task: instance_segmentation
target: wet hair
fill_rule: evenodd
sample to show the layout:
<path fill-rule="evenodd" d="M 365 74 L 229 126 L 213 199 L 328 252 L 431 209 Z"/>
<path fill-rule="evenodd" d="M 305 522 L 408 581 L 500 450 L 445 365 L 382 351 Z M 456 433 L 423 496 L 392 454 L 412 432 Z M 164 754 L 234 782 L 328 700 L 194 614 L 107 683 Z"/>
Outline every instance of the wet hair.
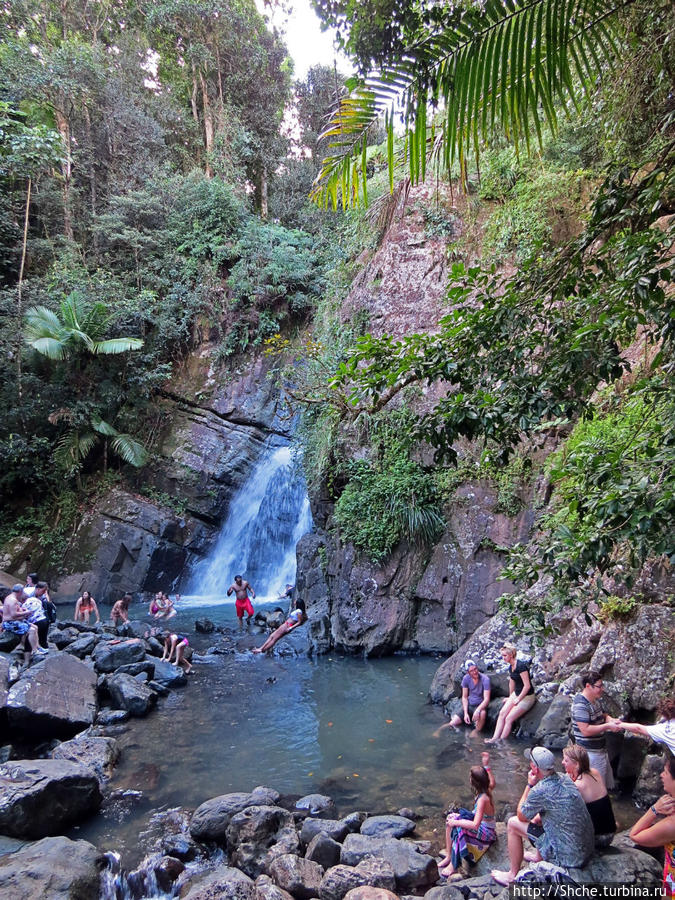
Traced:
<path fill-rule="evenodd" d="M 129 605 L 132 599 L 131 595 L 127 594 L 125 594 L 121 599 L 120 603 L 123 609 L 128 610 Z"/>
<path fill-rule="evenodd" d="M 85 594 L 87 598 L 87 599 L 91 600 L 92 598 L 90 591 L 86 590 L 83 590 L 82 595 L 82 599 L 85 599 Z"/>
<path fill-rule="evenodd" d="M 586 749 L 579 745 L 575 744 L 571 744 L 563 749 L 563 757 L 577 764 L 579 771 L 579 775 L 590 774 L 590 761 Z"/>
<path fill-rule="evenodd" d="M 483 766 L 473 766 L 470 770 L 470 784 L 476 796 L 482 793 L 485 793 L 491 796 L 489 774 Z"/>
<path fill-rule="evenodd" d="M 241 575 L 235 575 L 234 578 L 234 580 L 238 582 L 243 580 L 243 576 Z"/>
<path fill-rule="evenodd" d="M 583 689 L 588 684 L 593 684 L 598 681 L 602 679 L 602 675 L 595 670 L 589 670 L 581 673 L 580 677 Z"/>
<path fill-rule="evenodd" d="M 304 614 L 306 611 L 305 601 L 301 599 L 297 599 L 295 602 L 295 607 L 296 609 L 300 609 Z"/>
<path fill-rule="evenodd" d="M 657 714 L 667 720 L 675 719 L 675 697 L 671 697 L 667 698 L 663 698 L 659 703 L 657 707 Z"/>

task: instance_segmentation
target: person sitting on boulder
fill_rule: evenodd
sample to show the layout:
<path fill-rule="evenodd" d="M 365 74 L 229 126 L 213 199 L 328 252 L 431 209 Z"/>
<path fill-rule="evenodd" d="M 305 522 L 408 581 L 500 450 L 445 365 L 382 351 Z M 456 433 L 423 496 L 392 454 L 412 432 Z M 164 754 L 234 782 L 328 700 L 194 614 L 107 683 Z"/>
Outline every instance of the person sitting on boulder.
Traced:
<path fill-rule="evenodd" d="M 664 847 L 665 857 L 663 875 L 663 892 L 661 896 L 670 898 L 675 897 L 675 758 L 669 755 L 661 775 L 661 779 L 665 792 L 635 824 L 629 833 L 629 837 L 637 844 L 644 847 Z"/>
<path fill-rule="evenodd" d="M 507 886 L 516 880 L 523 858 L 533 861 L 544 860 L 563 867 L 581 867 L 587 863 L 594 851 L 594 834 L 592 822 L 582 796 L 570 780 L 555 772 L 553 754 L 546 748 L 538 746 L 524 752 L 530 763 L 528 782 L 517 806 L 517 815 L 509 818 L 507 828 L 507 842 L 510 866 L 509 870 L 491 870 L 492 878 L 500 884 Z M 536 848 L 536 853 L 524 853 L 523 841 L 528 838 Z"/>
<path fill-rule="evenodd" d="M 621 727 L 630 733 L 640 735 L 656 742 L 665 744 L 671 753 L 675 755 L 675 697 L 663 698 L 657 707 L 657 714 L 661 720 L 655 725 L 645 725 L 638 723 L 622 722 Z"/>
<path fill-rule="evenodd" d="M 581 794 L 585 802 L 593 823 L 596 848 L 606 848 L 611 844 L 617 829 L 611 802 L 604 780 L 598 770 L 590 767 L 588 755 L 585 749 L 577 745 L 571 744 L 563 750 L 563 768 Z"/>
<path fill-rule="evenodd" d="M 305 609 L 305 604 L 303 600 L 299 599 L 295 603 L 295 607 L 289 614 L 285 622 L 274 631 L 260 648 L 254 648 L 253 653 L 260 654 L 271 650 L 278 641 L 292 630 L 301 625 L 307 620 Z"/>
<path fill-rule="evenodd" d="M 31 573 L 26 576 L 26 581 L 23 589 L 25 597 L 30 597 L 34 596 L 36 587 L 38 581 L 38 577 L 37 573 Z"/>
<path fill-rule="evenodd" d="M 111 610 L 111 622 L 116 626 L 129 622 L 128 610 L 132 599 L 131 595 L 127 593 L 119 600 L 114 604 Z"/>
<path fill-rule="evenodd" d="M 23 592 L 23 585 L 16 583 L 4 599 L 2 607 L 2 630 L 19 636 L 21 645 L 24 652 L 24 664 L 28 664 L 33 653 L 37 656 L 44 655 L 47 651 L 38 647 L 38 633 L 36 625 L 27 621 L 31 614 L 31 610 L 27 610 L 22 606 Z M 30 649 L 25 646 L 27 641 Z"/>
<path fill-rule="evenodd" d="M 464 722 L 467 726 L 474 725 L 476 732 L 480 732 L 484 727 L 486 720 L 487 708 L 490 701 L 491 691 L 490 677 L 480 672 L 478 666 L 473 660 L 469 659 L 465 664 L 466 673 L 463 678 L 461 684 L 462 694 L 461 698 L 462 710 L 462 716 L 458 711 L 453 713 L 450 722 L 443 725 L 434 733 L 433 737 L 438 737 L 441 731 L 450 727 L 460 727 Z"/>
<path fill-rule="evenodd" d="M 161 660 L 171 662 L 173 665 L 182 667 L 187 675 L 192 669 L 192 665 L 185 657 L 185 652 L 189 645 L 188 637 L 182 635 L 173 633 L 167 633 L 164 640 L 164 653 Z M 172 658 L 175 652 L 175 661 L 172 662 Z"/>
<path fill-rule="evenodd" d="M 473 811 L 463 808 L 449 814 L 446 819 L 446 834 L 445 855 L 439 864 L 439 873 L 451 880 L 460 880 L 463 876 L 458 870 L 463 863 L 475 864 L 497 838 L 494 801 L 492 794 L 495 782 L 489 766 L 489 753 L 483 752 L 481 766 L 473 766 L 470 770 L 470 784 L 475 796 Z"/>
<path fill-rule="evenodd" d="M 84 590 L 76 602 L 74 614 L 74 620 L 77 621 L 81 620 L 88 625 L 90 620 L 90 615 L 93 613 L 96 617 L 96 624 L 100 623 L 100 615 L 95 601 L 88 590 Z"/>
<path fill-rule="evenodd" d="M 503 701 L 492 738 L 486 740 L 486 743 L 492 743 L 508 737 L 516 720 L 524 715 L 536 704 L 536 698 L 531 680 L 529 668 L 525 662 L 518 660 L 516 646 L 510 643 L 505 643 L 500 650 L 500 654 L 509 667 L 509 696 Z"/>

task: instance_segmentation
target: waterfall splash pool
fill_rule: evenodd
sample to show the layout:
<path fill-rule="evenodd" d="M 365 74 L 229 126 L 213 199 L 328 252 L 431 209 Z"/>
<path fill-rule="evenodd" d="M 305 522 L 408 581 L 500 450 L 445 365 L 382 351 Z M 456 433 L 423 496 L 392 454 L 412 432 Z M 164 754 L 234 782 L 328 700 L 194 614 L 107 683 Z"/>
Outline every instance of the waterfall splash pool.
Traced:
<path fill-rule="evenodd" d="M 427 693 L 439 658 L 397 656 L 375 660 L 329 655 L 315 659 L 258 657 L 246 651 L 228 655 L 204 655 L 205 649 L 218 643 L 218 635 L 194 635 L 194 616 L 207 616 L 217 624 L 237 625 L 232 603 L 199 607 L 193 599 L 171 622 L 189 636 L 196 653 L 188 686 L 160 699 L 156 710 L 145 719 L 131 719 L 118 736 L 123 754 L 108 787 L 115 793 L 99 815 L 71 832 L 104 850 L 119 850 L 124 867 L 133 867 L 147 852 L 140 837 L 155 811 L 180 806 L 191 808 L 216 795 L 265 785 L 287 794 L 325 793 L 333 797 L 341 813 L 361 808 L 373 812 L 393 812 L 405 805 L 428 817 L 417 831 L 440 840 L 443 812 L 452 801 L 469 802 L 468 767 L 480 762 L 483 738 L 467 729 L 433 738 L 432 734 L 444 720 L 441 709 L 427 704 Z M 512 772 L 527 769 L 518 744 L 492 752 L 500 802 L 517 800 L 522 785 Z"/>

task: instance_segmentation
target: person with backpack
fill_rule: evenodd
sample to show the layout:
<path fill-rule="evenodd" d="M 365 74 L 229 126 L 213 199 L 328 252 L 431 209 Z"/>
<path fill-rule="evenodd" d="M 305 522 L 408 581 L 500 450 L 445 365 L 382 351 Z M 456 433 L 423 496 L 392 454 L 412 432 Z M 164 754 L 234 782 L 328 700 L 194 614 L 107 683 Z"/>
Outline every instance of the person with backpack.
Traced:
<path fill-rule="evenodd" d="M 53 624 L 57 619 L 57 609 L 50 596 L 48 583 L 44 581 L 37 581 L 35 589 L 35 596 L 41 600 L 42 605 L 45 616 L 49 624 Z"/>

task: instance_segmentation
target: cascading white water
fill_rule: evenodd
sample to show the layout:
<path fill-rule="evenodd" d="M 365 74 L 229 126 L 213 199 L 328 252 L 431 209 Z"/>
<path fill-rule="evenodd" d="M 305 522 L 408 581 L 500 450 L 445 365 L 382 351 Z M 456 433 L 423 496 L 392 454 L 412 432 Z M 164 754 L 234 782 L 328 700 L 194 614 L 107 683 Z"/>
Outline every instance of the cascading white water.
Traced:
<path fill-rule="evenodd" d="M 294 584 L 296 568 L 295 547 L 300 537 L 311 529 L 312 521 L 305 483 L 297 467 L 292 465 L 290 446 L 281 446 L 267 451 L 232 501 L 227 518 L 211 555 L 194 568 L 187 591 L 188 595 L 225 599 L 225 593 L 235 574 L 243 574 L 261 598 L 274 598 L 289 584 Z"/>

